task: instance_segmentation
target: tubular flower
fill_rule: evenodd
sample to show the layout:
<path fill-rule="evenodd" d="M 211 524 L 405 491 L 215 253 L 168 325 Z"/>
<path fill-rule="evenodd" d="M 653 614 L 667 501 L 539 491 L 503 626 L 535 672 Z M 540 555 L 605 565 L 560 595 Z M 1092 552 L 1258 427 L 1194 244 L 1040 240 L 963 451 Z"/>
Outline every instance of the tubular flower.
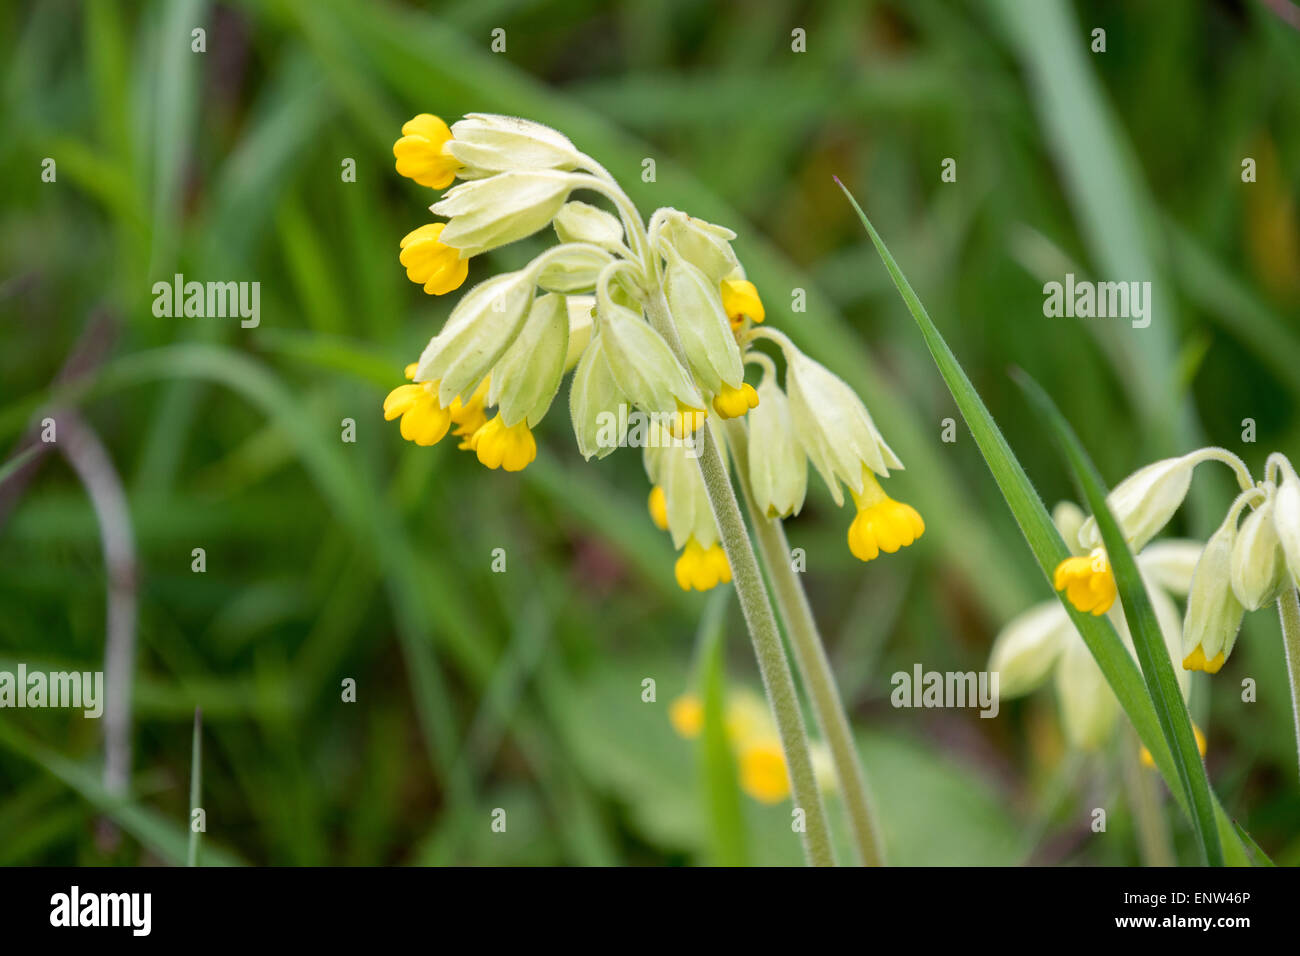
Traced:
<path fill-rule="evenodd" d="M 720 291 L 723 303 L 723 307 L 734 330 L 739 330 L 746 318 L 756 323 L 762 323 L 765 318 L 765 310 L 754 283 L 741 279 L 724 279 L 720 284 Z"/>
<path fill-rule="evenodd" d="M 451 420 L 450 412 L 439 404 L 436 383 L 403 384 L 390 392 L 384 403 L 384 418 L 390 421 L 401 416 L 400 431 L 403 438 L 421 446 L 432 446 L 441 440 L 450 428 Z"/>
<path fill-rule="evenodd" d="M 925 525 L 919 513 L 910 506 L 888 497 L 872 473 L 864 469 L 864 489 L 862 494 L 851 490 L 858 512 L 848 531 L 848 545 L 855 557 L 865 562 L 875 559 L 882 552 L 895 553 L 902 547 L 910 545 L 924 533 Z"/>
<path fill-rule="evenodd" d="M 469 438 L 469 447 L 475 451 L 480 463 L 491 469 L 503 468 L 509 472 L 521 471 L 536 458 L 537 450 L 536 441 L 525 422 L 520 422 L 512 426 L 506 426 L 498 414 L 476 430 Z"/>
<path fill-rule="evenodd" d="M 722 547 L 716 542 L 705 548 L 695 538 L 691 537 L 676 562 L 674 570 L 677 582 L 683 590 L 707 591 L 721 583 L 728 583 L 731 579 L 731 568 Z"/>
<path fill-rule="evenodd" d="M 757 407 L 759 403 L 759 397 L 755 387 L 744 382 L 739 388 L 733 388 L 724 383 L 722 388 L 713 400 L 713 407 L 719 416 L 725 419 L 738 418 L 745 415 L 749 410 Z"/>
<path fill-rule="evenodd" d="M 1116 583 L 1103 548 L 1098 547 L 1087 556 L 1075 556 L 1065 559 L 1055 569 L 1053 583 L 1056 590 L 1065 592 L 1071 604 L 1080 611 L 1098 616 L 1106 613 L 1113 605 L 1117 595 Z"/>
<path fill-rule="evenodd" d="M 468 262 L 458 250 L 441 242 L 440 237 L 445 227 L 445 223 L 432 223 L 421 226 L 409 233 L 401 240 L 399 260 L 406 269 L 408 278 L 415 283 L 423 285 L 426 293 L 436 295 L 446 294 L 460 287 L 468 275 Z"/>
<path fill-rule="evenodd" d="M 397 173 L 427 187 L 441 190 L 451 184 L 461 164 L 446 148 L 452 140 L 452 134 L 445 122 L 435 115 L 423 113 L 406 122 L 402 128 L 402 137 L 395 142 L 393 149 Z"/>
<path fill-rule="evenodd" d="M 648 508 L 652 521 L 659 530 L 665 531 L 669 529 L 666 500 L 666 496 L 663 488 L 657 485 L 651 489 L 648 501 Z"/>
<path fill-rule="evenodd" d="M 988 664 L 989 671 L 998 673 L 998 694 L 1002 701 L 1029 693 L 1053 679 L 1065 736 L 1074 747 L 1093 751 L 1108 741 L 1121 709 L 1119 703 L 1062 603 L 1054 598 L 1030 608 L 1009 622 L 995 639 Z M 1173 596 L 1186 596 L 1202 546 L 1195 541 L 1167 540 L 1153 543 L 1137 555 L 1137 563 L 1146 585 L 1167 652 L 1173 661 L 1181 657 L 1182 619 Z M 1053 519 L 1064 540 L 1078 542 L 1077 532 L 1085 520 L 1081 510 L 1065 501 L 1054 510 Z M 1129 653 L 1133 653 L 1132 641 L 1120 606 L 1113 605 L 1107 614 Z M 1185 698 L 1191 685 L 1188 673 L 1178 670 L 1179 686 Z M 1091 562 L 1086 554 L 1079 559 Z"/>

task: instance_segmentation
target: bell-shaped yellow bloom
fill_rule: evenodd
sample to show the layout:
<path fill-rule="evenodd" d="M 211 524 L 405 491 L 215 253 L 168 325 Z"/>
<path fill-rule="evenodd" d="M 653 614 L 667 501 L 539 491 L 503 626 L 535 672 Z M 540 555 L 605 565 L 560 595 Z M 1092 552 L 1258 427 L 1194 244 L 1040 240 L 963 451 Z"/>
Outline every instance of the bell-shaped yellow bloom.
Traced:
<path fill-rule="evenodd" d="M 408 279 L 423 286 L 427 294 L 441 295 L 459 288 L 465 281 L 468 271 L 468 260 L 464 258 L 459 250 L 441 242 L 440 238 L 446 223 L 429 223 L 414 230 L 401 239 L 399 260 L 406 269 Z"/>
<path fill-rule="evenodd" d="M 394 143 L 393 151 L 396 161 L 396 169 L 399 174 L 427 187 L 441 189 L 451 184 L 461 163 L 444 148 L 452 139 L 452 133 L 446 124 L 439 117 L 425 113 L 416 116 L 402 126 L 403 136 Z"/>
<path fill-rule="evenodd" d="M 1212 658 L 1207 658 L 1203 646 L 1199 644 L 1183 659 L 1182 665 L 1185 670 L 1200 671 L 1213 675 L 1221 669 L 1226 659 L 1225 653 L 1220 649 Z"/>
<path fill-rule="evenodd" d="M 772 737 L 750 741 L 742 746 L 737 756 L 741 789 L 755 799 L 766 804 L 776 804 L 787 798 L 790 793 L 789 773 L 779 739 Z"/>
<path fill-rule="evenodd" d="M 754 283 L 741 279 L 724 279 L 720 284 L 723 307 L 731 323 L 733 330 L 738 329 L 747 317 L 757 324 L 765 320 L 765 310 Z"/>
<path fill-rule="evenodd" d="M 473 433 L 469 440 L 470 447 L 475 451 L 480 463 L 491 469 L 503 468 L 510 472 L 520 471 L 536 458 L 537 449 L 536 442 L 526 423 L 522 421 L 512 426 L 506 426 L 497 414 Z"/>
<path fill-rule="evenodd" d="M 1065 592 L 1070 603 L 1079 611 L 1099 616 L 1105 613 L 1112 607 L 1117 595 L 1116 583 L 1103 548 L 1096 548 L 1088 555 L 1070 557 L 1061 562 L 1055 570 L 1053 582 L 1056 590 Z"/>
<path fill-rule="evenodd" d="M 861 495 L 851 490 L 858 512 L 848 531 L 848 545 L 855 557 L 865 562 L 875 559 L 881 552 L 892 553 L 911 544 L 922 535 L 925 529 L 924 521 L 913 507 L 888 497 L 870 470 L 864 469 L 864 490 Z"/>
<path fill-rule="evenodd" d="M 390 421 L 401 416 L 400 431 L 403 438 L 422 446 L 433 446 L 446 435 L 451 423 L 450 412 L 439 404 L 436 383 L 420 383 L 397 386 L 386 398 L 384 404 L 385 419 Z"/>
<path fill-rule="evenodd" d="M 661 486 L 656 485 L 651 490 L 648 501 L 648 509 L 653 522 L 658 529 L 664 531 L 669 530 L 666 493 Z"/>
<path fill-rule="evenodd" d="M 731 579 L 731 570 L 723 548 L 716 542 L 706 549 L 692 536 L 687 542 L 675 565 L 675 575 L 677 582 L 682 589 L 704 591 L 709 590 L 721 583 L 728 583 Z"/>
<path fill-rule="evenodd" d="M 758 393 L 754 387 L 744 382 L 738 389 L 723 383 L 721 390 L 715 397 L 713 401 L 713 406 L 718 415 L 725 419 L 731 419 L 743 416 L 751 409 L 757 407 L 759 403 Z"/>

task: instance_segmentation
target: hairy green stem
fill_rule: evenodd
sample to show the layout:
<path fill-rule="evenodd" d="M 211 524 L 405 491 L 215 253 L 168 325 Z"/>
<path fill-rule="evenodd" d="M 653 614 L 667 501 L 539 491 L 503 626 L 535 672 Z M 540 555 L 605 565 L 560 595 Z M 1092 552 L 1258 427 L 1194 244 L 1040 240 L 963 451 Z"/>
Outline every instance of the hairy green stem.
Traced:
<path fill-rule="evenodd" d="M 803 812 L 802 844 L 809 864 L 821 866 L 834 865 L 827 818 L 813 770 L 807 736 L 790 667 L 762 575 L 712 429 L 707 423 L 696 436 L 701 450 L 698 461 L 746 624 L 749 630 L 767 696 L 774 715 L 790 779 L 795 806 Z M 645 306 L 651 322 L 680 358 L 684 354 L 661 290 L 654 290 Z"/>
<path fill-rule="evenodd" d="M 1297 590 L 1293 587 L 1287 587 L 1279 598 L 1278 605 L 1288 674 L 1293 706 L 1293 716 L 1296 734 L 1298 759 L 1300 759 L 1300 602 L 1297 598 Z"/>
<path fill-rule="evenodd" d="M 864 773 L 826 651 L 804 590 L 790 562 L 790 551 L 782 523 L 760 513 L 755 506 L 748 476 L 748 434 L 745 425 L 738 419 L 728 422 L 728 435 L 739 483 L 749 511 L 751 523 L 773 588 L 775 599 L 823 737 L 829 746 L 845 805 L 848 810 L 854 841 L 862 862 L 870 867 L 884 865 L 883 843 Z"/>

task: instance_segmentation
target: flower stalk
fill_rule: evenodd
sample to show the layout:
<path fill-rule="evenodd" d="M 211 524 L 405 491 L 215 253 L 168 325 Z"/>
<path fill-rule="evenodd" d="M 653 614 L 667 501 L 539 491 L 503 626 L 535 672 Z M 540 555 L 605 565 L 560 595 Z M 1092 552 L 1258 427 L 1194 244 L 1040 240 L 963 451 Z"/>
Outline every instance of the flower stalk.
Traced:
<path fill-rule="evenodd" d="M 1300 604 L 1295 587 L 1287 587 L 1279 597 L 1278 604 L 1287 670 L 1289 679 L 1297 744 L 1297 756 L 1300 761 Z"/>
<path fill-rule="evenodd" d="M 826 651 L 805 593 L 789 561 L 789 546 L 781 522 L 761 514 L 755 505 L 748 473 L 748 436 L 745 426 L 736 419 L 727 424 L 727 437 L 755 533 L 773 589 L 777 606 L 791 644 L 823 738 L 829 747 L 845 805 L 848 811 L 854 842 L 863 865 L 880 866 L 884 864 L 884 847 L 865 777 Z"/>
<path fill-rule="evenodd" d="M 762 680 L 775 718 L 790 776 L 795 807 L 804 810 L 805 826 L 801 841 L 809 864 L 820 866 L 834 865 L 828 823 L 814 774 L 808 739 L 798 701 L 790 665 L 783 648 L 775 618 L 751 542 L 746 531 L 737 500 L 711 428 L 701 429 L 699 464 L 724 550 L 732 570 L 734 585 L 752 641 Z M 680 341 L 661 291 L 650 296 L 645 307 L 649 321 L 680 356 Z"/>

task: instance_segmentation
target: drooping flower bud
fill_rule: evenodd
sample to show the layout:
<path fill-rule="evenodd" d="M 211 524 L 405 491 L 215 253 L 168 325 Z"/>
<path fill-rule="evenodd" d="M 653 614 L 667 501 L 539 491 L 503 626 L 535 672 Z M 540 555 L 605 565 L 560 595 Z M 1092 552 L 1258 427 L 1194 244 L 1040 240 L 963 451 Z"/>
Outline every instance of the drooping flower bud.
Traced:
<path fill-rule="evenodd" d="M 564 371 L 564 364 L 568 349 L 569 315 L 562 296 L 547 294 L 535 299 L 522 329 L 493 370 L 487 404 L 497 406 L 504 425 L 511 426 L 523 421 L 532 429 L 545 414 L 557 393 Z"/>
<path fill-rule="evenodd" d="M 1274 453 L 1268 461 L 1278 469 L 1278 481 L 1274 504 L 1274 526 L 1289 569 L 1293 584 L 1300 586 L 1300 480 L 1288 459 L 1279 453 Z"/>
<path fill-rule="evenodd" d="M 841 482 L 860 495 L 864 490 L 863 466 L 878 475 L 887 477 L 890 469 L 902 469 L 902 463 L 884 441 L 866 408 L 853 390 L 839 377 L 801 352 L 783 337 L 781 341 L 787 364 L 786 384 L 794 426 L 809 459 L 825 481 L 837 505 L 843 504 Z"/>
<path fill-rule="evenodd" d="M 1138 553 L 1167 524 L 1186 498 L 1195 466 L 1215 456 L 1220 449 L 1202 449 L 1182 456 L 1160 460 L 1140 469 L 1120 482 L 1107 497 L 1107 503 L 1132 550 Z M 1080 540 L 1088 549 L 1103 545 L 1095 517 L 1089 517 L 1080 531 Z"/>
<path fill-rule="evenodd" d="M 805 452 L 796 435 L 787 397 L 772 375 L 765 375 L 758 387 L 759 404 L 749 412 L 749 474 L 756 507 L 769 518 L 782 518 L 798 514 L 804 502 L 807 486 L 807 462 Z"/>
<path fill-rule="evenodd" d="M 604 458 L 621 446 L 626 422 L 620 411 L 629 401 L 617 385 L 606 360 L 603 337 L 598 333 L 593 335 L 574 371 L 570 387 L 570 409 L 575 438 L 580 452 L 586 460 Z"/>
<path fill-rule="evenodd" d="M 1053 664 L 1057 661 L 1065 646 L 1065 642 L 1073 637 L 1070 619 L 1057 601 L 1037 605 L 1011 620 L 996 637 L 989 657 L 988 670 L 999 674 L 999 693 L 1001 698 L 1009 699 L 1027 693 L 1042 684 Z"/>
<path fill-rule="evenodd" d="M 675 209 L 665 207 L 657 210 L 651 219 L 650 232 L 660 254 L 666 257 L 669 246 L 704 273 L 715 287 L 726 277 L 744 278 L 744 272 L 730 245 L 737 235 L 731 230 L 688 215 Z"/>
<path fill-rule="evenodd" d="M 618 217 L 600 208 L 575 199 L 564 204 L 555 218 L 553 224 L 556 234 L 562 242 L 578 242 L 592 244 L 612 252 L 622 250 L 624 238 L 624 228 Z"/>
<path fill-rule="evenodd" d="M 581 164 L 581 154 L 568 138 L 559 132 L 542 124 L 514 117 L 479 113 L 471 113 L 451 126 L 451 139 L 444 148 L 465 167 L 457 174 L 466 179 L 476 179 L 513 170 L 555 169 L 570 170 Z"/>
<path fill-rule="evenodd" d="M 529 236 L 548 225 L 559 211 L 570 193 L 581 181 L 575 174 L 548 170 L 516 170 L 464 183 L 448 191 L 442 199 L 429 208 L 436 214 L 451 218 L 439 238 L 444 244 L 459 249 L 464 257 L 471 257 Z"/>
<path fill-rule="evenodd" d="M 635 313 L 607 298 L 598 298 L 597 311 L 607 361 L 611 372 L 621 391 L 639 408 L 645 411 L 670 416 L 687 409 L 704 410 L 705 404 L 697 389 L 662 337 Z"/>
<path fill-rule="evenodd" d="M 1237 535 L 1237 521 L 1243 500 L 1240 496 L 1223 523 L 1207 542 L 1196 568 L 1189 593 L 1183 632 L 1184 669 L 1217 673 L 1232 650 L 1244 615 L 1244 607 L 1234 593 L 1231 581 L 1232 553 Z"/>
<path fill-rule="evenodd" d="M 538 273 L 537 284 L 546 291 L 567 294 L 589 293 L 594 291 L 599 274 L 612 260 L 613 256 L 598 247 L 585 243 L 569 243 L 554 247 L 541 257 L 544 263 Z"/>
<path fill-rule="evenodd" d="M 669 310 L 674 320 L 688 361 L 698 380 L 710 394 L 718 394 L 724 384 L 738 390 L 744 379 L 743 365 L 735 337 L 723 309 L 717 286 L 697 267 L 688 261 L 671 245 L 665 245 L 666 265 L 664 280 L 664 291 Z"/>
<path fill-rule="evenodd" d="M 533 271 L 526 269 L 496 276 L 474 287 L 456 305 L 442 330 L 429 343 L 419 358 L 416 379 L 420 382 L 439 380 L 439 401 L 446 407 L 461 393 L 469 393 L 491 370 L 517 336 L 528 314 L 535 290 Z"/>
<path fill-rule="evenodd" d="M 1234 594 L 1247 611 L 1254 611 L 1275 600 L 1287 578 L 1285 557 L 1282 551 L 1275 523 L 1275 495 L 1268 484 L 1264 499 L 1245 519 L 1238 532 L 1231 559 L 1231 581 Z"/>

